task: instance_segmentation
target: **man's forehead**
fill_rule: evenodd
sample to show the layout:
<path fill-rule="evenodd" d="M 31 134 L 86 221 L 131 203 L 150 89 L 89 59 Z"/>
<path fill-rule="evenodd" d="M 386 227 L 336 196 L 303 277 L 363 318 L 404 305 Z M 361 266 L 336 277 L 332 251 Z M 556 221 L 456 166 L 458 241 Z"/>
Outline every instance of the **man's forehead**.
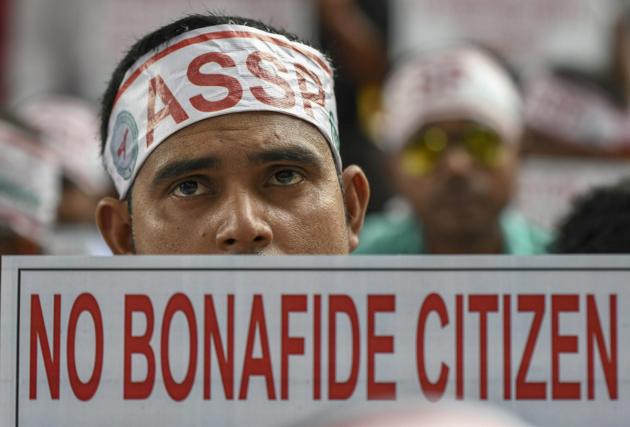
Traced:
<path fill-rule="evenodd" d="M 232 113 L 216 117 L 205 119 L 182 129 L 170 136 L 166 141 L 183 137 L 193 136 L 197 134 L 214 133 L 247 132 L 252 139 L 262 135 L 267 132 L 271 131 L 286 137 L 290 136 L 297 138 L 302 137 L 310 139 L 319 139 L 325 144 L 325 139 L 315 126 L 300 119 L 283 113 L 278 113 L 261 111 L 259 112 L 250 112 Z"/>
<path fill-rule="evenodd" d="M 206 119 L 180 130 L 166 140 L 148 157 L 146 169 L 157 170 L 171 163 L 186 159 L 206 159 L 208 164 L 213 163 L 215 167 L 230 167 L 230 161 L 237 158 L 247 158 L 252 163 L 265 158 L 265 153 L 286 151 L 295 157 L 301 154 L 305 159 L 309 158 L 334 169 L 334 161 L 326 140 L 314 126 L 301 120 L 284 114 L 264 112 L 254 113 L 238 113 Z"/>

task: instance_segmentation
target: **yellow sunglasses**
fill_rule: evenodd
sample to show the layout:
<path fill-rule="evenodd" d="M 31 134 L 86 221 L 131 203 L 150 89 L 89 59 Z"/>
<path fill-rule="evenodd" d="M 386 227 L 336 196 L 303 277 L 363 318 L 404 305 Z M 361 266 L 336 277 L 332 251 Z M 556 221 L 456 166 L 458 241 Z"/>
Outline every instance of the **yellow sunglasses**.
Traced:
<path fill-rule="evenodd" d="M 463 147 L 474 162 L 481 167 L 490 169 L 498 167 L 502 163 L 504 146 L 499 134 L 491 129 L 478 124 L 471 124 L 470 126 L 451 134 L 439 126 L 431 126 L 425 128 L 409 140 L 402 153 L 402 169 L 408 174 L 416 176 L 422 176 L 432 171 L 452 144 L 456 143 Z"/>

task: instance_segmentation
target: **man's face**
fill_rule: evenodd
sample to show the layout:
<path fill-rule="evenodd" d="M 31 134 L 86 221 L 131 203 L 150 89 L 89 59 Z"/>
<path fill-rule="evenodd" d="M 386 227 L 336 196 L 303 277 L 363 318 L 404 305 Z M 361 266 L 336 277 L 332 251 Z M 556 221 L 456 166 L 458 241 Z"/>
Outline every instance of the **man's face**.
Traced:
<path fill-rule="evenodd" d="M 469 120 L 450 120 L 429 123 L 420 129 L 405 148 L 395 158 L 398 182 L 402 192 L 412 204 L 425 226 L 442 235 L 466 237 L 486 233 L 489 228 L 496 226 L 500 213 L 510 200 L 518 161 L 517 144 L 504 143 L 497 134 L 488 128 Z"/>
<path fill-rule="evenodd" d="M 139 254 L 173 253 L 218 254 L 252 253 L 257 254 L 344 254 L 356 247 L 356 237 L 351 225 L 346 220 L 344 201 L 331 152 L 325 139 L 315 127 L 299 119 L 277 113 L 239 113 L 204 120 L 183 129 L 171 136 L 156 148 L 139 172 L 132 187 L 130 229 L 133 243 L 132 250 Z"/>

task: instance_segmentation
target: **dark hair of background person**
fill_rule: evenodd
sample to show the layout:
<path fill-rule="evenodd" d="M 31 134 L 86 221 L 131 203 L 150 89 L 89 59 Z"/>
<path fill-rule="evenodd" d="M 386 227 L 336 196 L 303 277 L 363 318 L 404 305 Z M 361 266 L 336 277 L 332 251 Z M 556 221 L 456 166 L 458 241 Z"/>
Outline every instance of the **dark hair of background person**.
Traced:
<path fill-rule="evenodd" d="M 177 20 L 150 33 L 138 40 L 127 52 L 114 71 L 101 101 L 101 125 L 100 129 L 101 139 L 101 153 L 104 152 L 108 129 L 108 124 L 116 94 L 128 69 L 141 57 L 181 34 L 199 28 L 227 24 L 248 26 L 268 32 L 285 36 L 290 40 L 308 44 L 293 34 L 269 26 L 259 21 L 247 18 L 232 16 L 225 16 L 210 13 L 206 14 L 193 14 Z"/>
<path fill-rule="evenodd" d="M 626 178 L 614 185 L 597 188 L 576 199 L 572 209 L 559 227 L 556 238 L 550 246 L 550 252 L 561 254 L 593 254 L 630 253 L 630 178 Z"/>

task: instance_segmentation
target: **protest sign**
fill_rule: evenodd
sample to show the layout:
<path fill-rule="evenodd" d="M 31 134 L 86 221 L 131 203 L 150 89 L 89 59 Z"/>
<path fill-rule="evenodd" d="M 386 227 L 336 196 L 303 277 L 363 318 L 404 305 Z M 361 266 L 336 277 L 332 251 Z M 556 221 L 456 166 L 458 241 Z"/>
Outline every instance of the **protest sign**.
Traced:
<path fill-rule="evenodd" d="M 573 257 L 211 257 L 3 257 L 0 302 L 0 426 L 63 425 L 196 425 L 210 419 L 214 425 L 288 425 L 344 405 L 363 404 L 386 405 L 395 400 L 491 402 L 507 408 L 536 425 L 622 426 L 630 415 L 626 402 L 630 394 L 630 257 Z"/>

